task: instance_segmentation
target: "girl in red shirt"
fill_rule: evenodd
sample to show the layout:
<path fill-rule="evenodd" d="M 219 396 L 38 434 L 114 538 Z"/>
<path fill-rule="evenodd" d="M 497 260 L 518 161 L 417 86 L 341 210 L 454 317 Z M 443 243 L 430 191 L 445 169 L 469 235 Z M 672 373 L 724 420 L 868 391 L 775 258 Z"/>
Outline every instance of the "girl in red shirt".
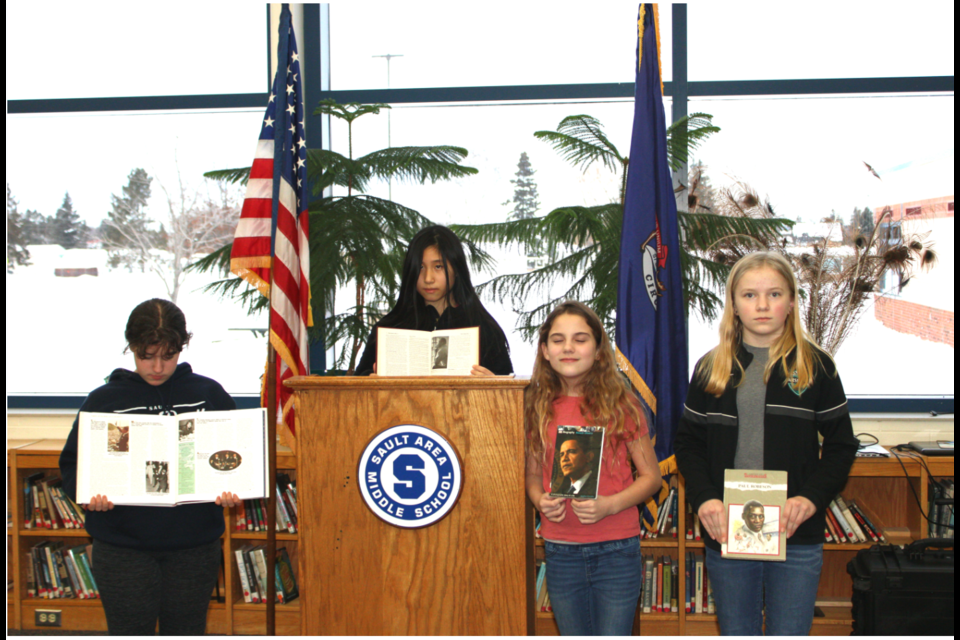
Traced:
<path fill-rule="evenodd" d="M 555 308 L 540 329 L 537 354 L 531 381 L 525 393 L 526 494 L 542 515 L 541 534 L 545 540 L 547 587 L 559 629 L 563 635 L 630 635 L 642 584 L 638 506 L 658 490 L 662 479 L 640 406 L 626 379 L 618 372 L 611 344 L 596 313 L 581 303 L 570 300 Z M 558 426 L 605 426 L 596 499 L 574 499 L 550 496 Z M 567 472 L 598 453 L 561 442 L 560 468 Z M 631 460 L 636 469 L 636 478 L 631 470 Z"/>

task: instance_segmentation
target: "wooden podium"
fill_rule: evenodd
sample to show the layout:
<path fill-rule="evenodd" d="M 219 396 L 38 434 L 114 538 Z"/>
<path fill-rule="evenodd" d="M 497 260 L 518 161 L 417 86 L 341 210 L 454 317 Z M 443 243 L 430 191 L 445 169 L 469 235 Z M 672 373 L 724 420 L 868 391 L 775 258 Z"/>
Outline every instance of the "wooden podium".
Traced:
<path fill-rule="evenodd" d="M 301 633 L 307 635 L 534 635 L 533 510 L 525 496 L 522 397 L 529 380 L 465 377 L 404 378 L 356 377 L 294 377 L 285 384 L 294 390 L 300 424 L 297 435 L 299 518 L 299 569 Z M 394 526 L 377 517 L 362 499 L 358 475 L 358 462 L 367 444 L 384 429 L 403 424 L 422 425 L 442 435 L 459 453 L 463 480 L 459 503 L 441 520 L 425 528 L 407 529 Z"/>

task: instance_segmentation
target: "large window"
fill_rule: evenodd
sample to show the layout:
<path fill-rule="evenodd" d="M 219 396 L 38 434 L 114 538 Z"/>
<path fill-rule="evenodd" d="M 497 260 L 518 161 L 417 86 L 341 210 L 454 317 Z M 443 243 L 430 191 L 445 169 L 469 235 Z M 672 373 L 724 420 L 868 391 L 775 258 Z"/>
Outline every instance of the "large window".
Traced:
<path fill-rule="evenodd" d="M 853 210 L 943 197 L 953 193 L 953 6 L 945 2 L 894 10 L 864 6 L 808 8 L 753 2 L 661 7 L 662 69 L 668 93 L 690 94 L 686 112 L 707 111 L 722 130 L 695 154 L 716 187 L 735 176 L 769 196 L 778 214 L 812 223 L 835 214 L 846 223 Z M 361 90 L 365 101 L 395 102 L 390 115 L 361 117 L 354 129 L 354 155 L 391 145 L 453 144 L 470 150 L 465 164 L 480 169 L 479 175 L 440 185 L 380 184 L 375 189 L 441 223 L 505 220 L 520 152 L 530 155 L 543 213 L 565 204 L 592 204 L 616 197 L 616 180 L 599 170 L 582 174 L 533 137 L 534 130 L 553 129 L 565 115 L 587 113 L 600 119 L 614 143 L 627 155 L 633 108 L 621 88 L 587 101 L 563 96 L 581 84 L 633 83 L 637 3 L 618 0 L 575 12 L 553 5 L 478 6 L 459 3 L 338 3 L 329 7 L 329 46 L 312 49 L 330 52 L 330 88 L 342 100 Z M 44 18 L 43 48 L 36 48 L 34 30 L 16 27 L 8 32 L 8 99 L 16 100 L 263 92 L 267 84 L 267 31 L 263 6 L 135 7 L 112 5 L 98 10 L 61 8 Z M 134 167 L 142 167 L 170 188 L 176 184 L 176 163 L 188 184 L 201 185 L 200 172 L 249 164 L 263 109 L 155 113 L 120 102 L 111 114 L 7 115 L 7 180 L 21 212 L 31 209 L 53 216 L 68 191 L 79 213 L 91 226 L 100 223 Z M 37 270 L 19 269 L 7 280 L 11 299 L 35 299 L 37 290 L 58 294 L 25 312 L 8 304 L 8 362 L 29 362 L 23 376 L 11 376 L 13 393 L 86 393 L 114 366 L 127 366 L 118 324 L 135 301 L 164 292 L 160 286 L 118 282 L 134 274 L 40 280 Z M 836 356 L 851 394 L 953 394 L 953 346 L 898 334 L 868 309 L 861 327 Z M 194 367 L 224 382 L 232 393 L 257 391 L 264 343 L 248 331 L 266 323 L 197 291 L 197 278 L 181 298 L 196 337 L 189 356 Z M 929 227 L 941 264 L 903 300 L 948 312 L 952 329 L 953 300 L 935 292 L 953 290 L 953 253 L 951 220 Z M 87 358 L 108 351 L 111 358 L 51 375 L 47 354 L 78 353 Z M 566 84 L 543 99 L 503 102 L 497 89 Z M 443 103 L 396 103 L 387 87 L 394 90 L 444 88 Z M 714 328 L 690 320 L 691 361 L 714 343 Z M 905 81 L 891 94 L 884 78 L 950 76 L 932 91 L 919 92 Z M 517 372 L 529 373 L 533 348 L 514 335 L 511 340 Z M 35 10 L 14 6 L 7 13 L 9 25 L 35 24 Z M 526 257 L 499 253 L 499 272 L 525 270 Z M 312 26 L 300 43 L 302 56 L 326 32 Z M 773 95 L 764 95 L 751 80 L 784 80 Z M 345 127 L 333 121 L 332 148 L 345 150 Z M 674 42 L 686 48 L 686 71 L 674 71 Z M 499 307 L 493 311 L 505 328 L 513 325 L 513 310 Z M 103 298 L 126 309 L 103 320 Z M 156 216 L 167 206 L 158 183 L 153 186 Z M 460 87 L 483 87 L 480 100 L 457 92 Z M 828 80 L 853 77 L 849 94 Z M 830 93 L 808 95 L 820 78 Z M 16 355 L 14 342 L 31 346 L 30 355 Z"/>
<path fill-rule="evenodd" d="M 11 2 L 6 5 L 7 41 L 7 93 L 9 99 L 32 99 L 241 93 L 263 91 L 267 84 L 267 31 L 263 6 L 219 3 L 191 3 L 187 5 L 160 5 L 152 3 L 61 3 L 47 7 L 30 3 Z"/>

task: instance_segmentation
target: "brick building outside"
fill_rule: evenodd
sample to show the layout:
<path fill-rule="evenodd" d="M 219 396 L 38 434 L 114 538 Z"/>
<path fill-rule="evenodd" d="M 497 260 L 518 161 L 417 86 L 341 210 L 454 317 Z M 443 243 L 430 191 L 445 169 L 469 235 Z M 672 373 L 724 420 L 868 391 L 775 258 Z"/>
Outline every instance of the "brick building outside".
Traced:
<path fill-rule="evenodd" d="M 917 271 L 901 291 L 897 291 L 899 283 L 897 274 L 888 272 L 883 281 L 883 295 L 875 295 L 874 316 L 886 326 L 896 331 L 954 347 L 954 195 L 876 206 L 875 211 L 875 222 L 883 225 L 881 230 L 891 241 L 910 234 L 928 234 L 939 261 L 930 271 Z M 891 215 L 880 220 L 887 209 Z"/>

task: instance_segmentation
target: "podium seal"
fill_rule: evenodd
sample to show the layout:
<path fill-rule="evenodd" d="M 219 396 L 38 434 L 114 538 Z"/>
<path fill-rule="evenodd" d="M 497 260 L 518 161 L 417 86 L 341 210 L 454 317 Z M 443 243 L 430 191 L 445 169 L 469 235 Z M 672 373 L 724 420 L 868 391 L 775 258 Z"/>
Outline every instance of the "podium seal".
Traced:
<path fill-rule="evenodd" d="M 456 505 L 462 488 L 462 464 L 454 447 L 440 434 L 424 426 L 407 424 L 391 427 L 377 434 L 364 449 L 358 464 L 358 483 L 365 503 L 377 517 L 394 526 L 405 528 L 422 528 L 438 522 Z"/>

